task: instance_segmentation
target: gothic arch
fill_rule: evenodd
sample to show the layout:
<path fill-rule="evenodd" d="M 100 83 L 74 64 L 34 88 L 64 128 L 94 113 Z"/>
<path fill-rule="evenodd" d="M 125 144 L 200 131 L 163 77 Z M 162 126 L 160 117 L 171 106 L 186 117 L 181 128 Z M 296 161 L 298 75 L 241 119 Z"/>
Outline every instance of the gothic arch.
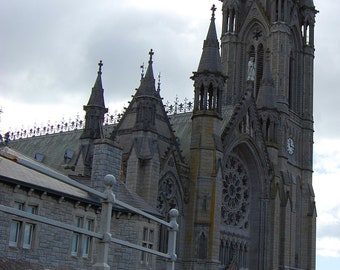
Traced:
<path fill-rule="evenodd" d="M 238 31 L 239 17 L 239 5 L 238 1 L 234 0 L 230 1 L 224 2 L 222 9 L 224 14 L 223 19 L 222 28 L 223 26 L 222 32 L 225 33 L 234 33 Z"/>
<path fill-rule="evenodd" d="M 233 248 L 238 255 L 224 254 L 220 254 L 220 258 L 223 258 L 226 265 L 231 262 L 224 258 L 234 259 L 238 260 L 238 264 L 246 268 L 254 265 L 253 269 L 266 269 L 266 265 L 262 265 L 263 261 L 260 259 L 263 254 L 263 249 L 266 244 L 264 239 L 269 239 L 262 234 L 269 215 L 269 206 L 263 199 L 269 197 L 269 183 L 264 163 L 265 157 L 252 138 L 247 135 L 241 135 L 230 148 L 230 151 L 226 151 L 223 160 L 223 188 L 221 192 L 222 199 L 221 216 L 221 237 L 237 244 Z M 222 241 L 223 245 L 220 249 L 223 252 L 230 252 L 226 245 L 226 241 Z M 229 197 L 227 203 L 224 199 Z M 231 219 L 225 219 L 229 216 Z M 251 243 L 248 239 L 252 239 Z"/>
<path fill-rule="evenodd" d="M 262 30 L 262 38 L 265 39 L 269 36 L 270 30 L 269 25 L 267 22 L 267 20 L 256 7 L 252 7 L 245 21 L 242 25 L 242 27 L 239 32 L 239 34 L 240 40 L 245 41 L 252 39 L 252 35 L 254 30 L 257 29 Z"/>
<path fill-rule="evenodd" d="M 183 191 L 182 187 L 179 182 L 178 177 L 177 178 L 174 172 L 168 171 L 161 178 L 160 177 L 158 191 L 159 189 L 158 200 L 158 205 L 157 207 L 160 212 L 160 213 L 165 214 L 171 209 L 170 207 L 178 209 L 180 213 L 182 213 L 183 207 Z"/>
<path fill-rule="evenodd" d="M 180 217 L 183 216 L 183 192 L 182 187 L 179 183 L 178 178 L 172 171 L 168 171 L 160 178 L 158 187 L 157 209 L 164 217 L 168 218 L 168 214 L 171 208 L 175 208 L 179 211 L 180 215 L 179 220 L 178 218 L 178 223 L 180 223 Z M 167 244 L 168 228 L 161 224 L 160 230 L 159 245 L 159 250 L 163 252 L 167 252 Z"/>
<path fill-rule="evenodd" d="M 246 74 L 246 78 L 242 79 L 245 81 L 247 78 L 247 71 L 246 69 L 250 60 L 253 56 L 255 67 L 254 92 L 255 98 L 259 90 L 262 78 L 263 73 L 264 57 L 264 52 L 267 47 L 267 38 L 269 35 L 270 31 L 267 26 L 257 19 L 253 18 L 246 24 L 242 28 L 240 32 L 240 39 L 243 41 L 245 53 L 241 61 L 245 70 L 241 73 Z"/>
<path fill-rule="evenodd" d="M 289 65 L 289 78 L 288 95 L 288 99 L 289 107 L 293 110 L 298 113 L 302 113 L 302 98 L 300 89 L 301 89 L 303 82 L 303 76 L 297 76 L 302 68 L 302 63 L 303 59 L 301 59 L 300 53 L 303 47 L 303 38 L 299 26 L 295 25 L 290 29 L 292 29 L 291 34 L 290 44 Z"/>
<path fill-rule="evenodd" d="M 300 25 L 299 26 L 297 21 L 296 24 L 295 24 L 291 26 L 292 42 L 292 48 L 295 48 L 297 50 L 301 50 L 303 47 L 303 38 L 301 30 Z"/>

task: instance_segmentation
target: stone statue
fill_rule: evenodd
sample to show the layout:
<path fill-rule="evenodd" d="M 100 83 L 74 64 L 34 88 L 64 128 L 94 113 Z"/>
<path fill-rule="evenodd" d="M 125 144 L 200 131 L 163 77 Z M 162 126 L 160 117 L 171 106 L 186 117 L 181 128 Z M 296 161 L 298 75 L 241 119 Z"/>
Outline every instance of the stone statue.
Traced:
<path fill-rule="evenodd" d="M 247 81 L 254 81 L 255 79 L 255 59 L 254 57 L 250 57 L 249 61 L 248 62 L 248 68 Z"/>

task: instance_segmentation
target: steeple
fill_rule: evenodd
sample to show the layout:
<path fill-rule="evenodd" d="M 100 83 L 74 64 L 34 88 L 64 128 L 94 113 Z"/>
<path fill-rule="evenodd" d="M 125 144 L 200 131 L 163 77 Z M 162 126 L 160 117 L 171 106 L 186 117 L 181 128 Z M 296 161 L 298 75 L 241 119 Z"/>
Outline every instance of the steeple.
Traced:
<path fill-rule="evenodd" d="M 272 77 L 270 62 L 270 52 L 268 48 L 265 53 L 265 59 L 263 75 L 257 98 L 257 107 L 259 108 L 263 108 L 272 109 L 276 107 L 274 81 Z"/>
<path fill-rule="evenodd" d="M 216 9 L 213 4 L 211 19 L 207 36 L 203 46 L 203 50 L 197 72 L 193 72 L 194 90 L 194 107 L 191 125 L 190 156 L 191 158 L 189 163 L 190 169 L 190 195 L 195 200 L 190 200 L 188 208 L 190 209 L 188 225 L 190 223 L 187 235 L 187 241 L 194 243 L 195 248 L 188 248 L 185 252 L 184 257 L 193 260 L 204 260 L 205 265 L 210 269 L 217 269 L 212 266 L 218 261 L 218 246 L 212 243 L 218 239 L 220 232 L 220 214 L 221 208 L 219 203 L 221 199 L 221 193 L 216 192 L 222 190 L 221 184 L 222 182 L 220 171 L 220 161 L 223 155 L 222 150 L 222 144 L 220 136 L 222 123 L 222 110 L 221 106 L 222 94 L 226 77 L 222 73 L 221 61 L 215 25 L 215 13 Z M 200 269 L 195 267 L 191 269 Z"/>
<path fill-rule="evenodd" d="M 103 135 L 101 133 L 101 129 L 104 119 L 104 115 L 109 111 L 105 106 L 103 92 L 104 94 L 104 90 L 102 86 L 102 81 L 101 77 L 103 64 L 101 60 L 98 64 L 99 67 L 96 80 L 89 99 L 88 103 L 83 108 L 86 112 L 86 117 L 85 127 L 82 135 L 81 136 L 82 139 L 86 138 L 95 139 L 99 138 Z"/>
<path fill-rule="evenodd" d="M 222 72 L 221 60 L 219 50 L 219 43 L 217 37 L 215 23 L 215 14 L 216 8 L 214 4 L 211 9 L 212 11 L 211 21 L 210 24 L 206 39 L 204 42 L 203 46 L 203 50 L 198 68 L 197 72 L 202 72 L 206 71 L 213 72 Z"/>
<path fill-rule="evenodd" d="M 154 54 L 153 50 L 151 49 L 149 53 L 149 57 L 148 66 L 144 77 L 142 74 L 141 82 L 139 87 L 137 90 L 136 96 L 156 96 L 157 94 L 155 87 L 155 81 L 154 77 L 152 64 L 153 62 L 152 58 Z"/>
<path fill-rule="evenodd" d="M 203 49 L 197 72 L 193 72 L 193 76 L 190 78 L 194 80 L 195 93 L 194 108 L 194 115 L 205 113 L 220 115 L 221 109 L 222 90 L 226 79 L 222 72 L 221 59 L 219 49 L 219 43 L 217 37 L 215 23 L 215 13 L 216 9 L 214 4 L 211 9 L 212 11 L 211 21 L 206 39 L 203 45 Z"/>
<path fill-rule="evenodd" d="M 149 52 L 149 57 L 148 66 L 145 75 L 143 75 L 144 71 L 142 69 L 142 76 L 140 85 L 135 95 L 133 100 L 136 104 L 136 113 L 137 111 L 134 127 L 135 130 L 154 131 L 156 130 L 155 123 L 155 117 L 156 109 L 157 105 L 161 99 L 160 98 L 160 94 L 158 89 L 156 92 L 155 84 L 155 80 L 153 72 L 153 65 L 152 67 L 153 62 L 152 58 L 154 54 L 152 48 Z"/>
<path fill-rule="evenodd" d="M 100 61 L 98 64 L 99 68 L 97 74 L 98 74 L 93 88 L 92 89 L 91 95 L 88 102 L 87 106 L 95 106 L 103 108 L 105 108 L 103 93 L 104 90 L 102 86 L 102 78 L 101 80 L 102 68 L 103 64 L 101 60 Z"/>

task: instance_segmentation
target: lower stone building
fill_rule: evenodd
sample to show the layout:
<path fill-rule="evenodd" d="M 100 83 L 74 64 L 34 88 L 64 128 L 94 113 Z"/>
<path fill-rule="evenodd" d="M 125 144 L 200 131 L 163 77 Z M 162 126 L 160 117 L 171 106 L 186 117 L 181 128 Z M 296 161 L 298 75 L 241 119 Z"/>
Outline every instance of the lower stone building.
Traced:
<path fill-rule="evenodd" d="M 56 221 L 71 225 L 95 232 L 100 231 L 102 205 L 99 199 L 83 190 L 65 183 L 52 175 L 58 175 L 59 173 L 6 147 L 2 147 L 0 151 L 0 190 L 1 204 L 7 206 Z M 0 253 L 0 269 L 54 269 L 58 270 L 81 269 L 92 269 L 96 262 L 97 255 L 97 239 L 87 235 L 70 231 L 37 221 L 1 212 L 0 219 L 1 226 Z M 159 225 L 137 214 L 117 206 L 113 208 L 111 230 L 112 236 L 119 236 L 119 239 L 153 248 L 158 245 Z M 112 244 L 109 254 L 109 264 L 112 269 L 146 269 L 150 267 L 155 270 L 156 260 L 148 254 L 118 245 Z M 159 213 L 148 205 L 139 197 L 128 192 L 123 184 L 118 182 L 113 187 L 113 191 L 118 198 L 137 208 L 159 217 Z M 18 159 L 26 161 L 25 165 L 18 163 Z"/>

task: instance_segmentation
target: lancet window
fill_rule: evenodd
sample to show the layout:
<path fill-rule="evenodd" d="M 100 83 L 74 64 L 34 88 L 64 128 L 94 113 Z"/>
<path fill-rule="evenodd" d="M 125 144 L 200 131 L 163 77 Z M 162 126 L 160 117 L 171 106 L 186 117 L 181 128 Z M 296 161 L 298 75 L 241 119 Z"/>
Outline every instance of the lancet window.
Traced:
<path fill-rule="evenodd" d="M 226 33 L 235 33 L 236 31 L 237 16 L 238 16 L 237 10 L 234 6 L 230 6 L 226 8 L 224 12 L 224 28 Z"/>
<path fill-rule="evenodd" d="M 224 235 L 220 242 L 219 255 L 219 259 L 222 265 L 228 267 L 232 264 L 237 265 L 239 269 L 247 269 L 247 265 L 248 247 L 247 241 L 244 239 L 238 239 L 230 235 Z"/>
<path fill-rule="evenodd" d="M 308 46 L 313 46 L 314 26 L 311 20 L 307 19 L 303 24 L 301 27 L 301 31 L 304 44 Z"/>
<path fill-rule="evenodd" d="M 213 110 L 218 111 L 220 110 L 219 101 L 219 88 L 213 86 L 213 83 L 205 84 L 207 83 L 201 83 L 201 84 L 197 89 L 196 87 L 195 100 L 195 110 Z"/>
<path fill-rule="evenodd" d="M 159 190 L 157 202 L 157 209 L 162 215 L 167 217 L 169 212 L 172 208 L 176 208 L 181 212 L 182 207 L 181 204 L 180 193 L 174 175 L 170 174 L 166 174 L 166 176 L 161 179 L 159 183 Z M 167 252 L 167 250 L 168 228 L 162 224 L 160 228 L 159 249 L 162 252 Z"/>
<path fill-rule="evenodd" d="M 155 117 L 156 109 L 154 105 L 149 103 L 150 102 L 146 102 L 139 105 L 137 109 L 137 116 L 136 121 L 137 125 L 138 125 L 143 128 L 147 128 L 155 125 Z"/>
<path fill-rule="evenodd" d="M 250 47 L 248 57 L 248 64 L 247 69 L 248 67 L 247 74 L 247 80 L 252 80 L 254 83 L 254 95 L 256 99 L 260 87 L 263 74 L 264 56 L 264 48 L 262 43 L 261 43 L 256 46 L 252 45 Z M 253 70 L 248 70 L 252 67 L 249 65 L 253 65 Z M 253 75 L 249 73 L 251 73 L 252 71 Z"/>

